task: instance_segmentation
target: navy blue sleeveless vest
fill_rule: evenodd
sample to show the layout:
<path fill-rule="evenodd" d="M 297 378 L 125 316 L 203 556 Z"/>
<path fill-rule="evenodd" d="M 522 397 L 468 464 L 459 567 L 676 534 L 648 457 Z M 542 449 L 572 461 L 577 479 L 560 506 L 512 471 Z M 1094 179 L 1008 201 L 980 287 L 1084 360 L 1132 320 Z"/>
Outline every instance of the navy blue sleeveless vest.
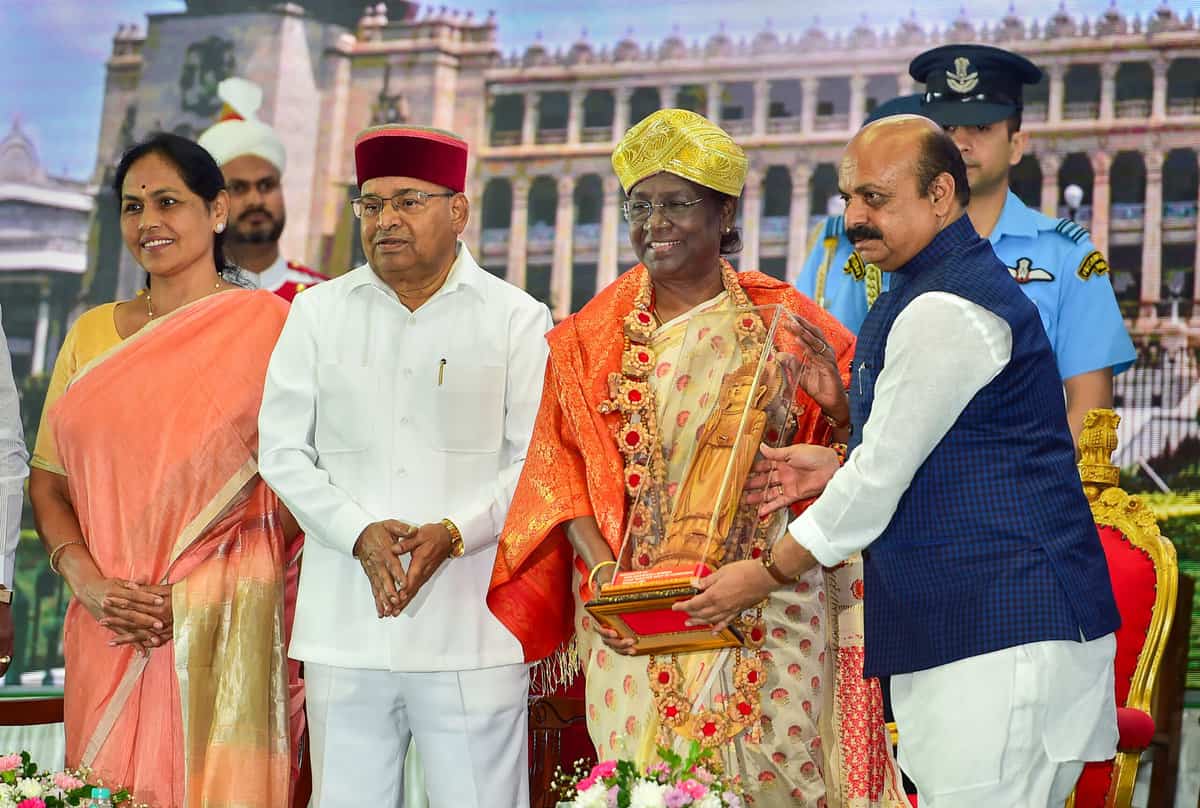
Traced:
<path fill-rule="evenodd" d="M 963 297 L 1000 316 L 1011 327 L 1013 344 L 1010 363 L 970 401 L 958 420 L 918 470 L 885 531 L 864 553 L 866 676 L 877 676 L 916 671 L 1009 647 L 1038 641 L 1095 639 L 1120 625 L 1104 555 L 1076 467 L 1061 378 L 1035 306 L 1020 290 L 1000 260 L 964 214 L 892 277 L 891 290 L 877 298 L 858 336 L 850 389 L 854 448 L 872 408 L 876 378 L 883 369 L 887 336 L 898 315 L 921 293 L 939 291 Z M 939 350 L 933 334 L 922 350 Z"/>

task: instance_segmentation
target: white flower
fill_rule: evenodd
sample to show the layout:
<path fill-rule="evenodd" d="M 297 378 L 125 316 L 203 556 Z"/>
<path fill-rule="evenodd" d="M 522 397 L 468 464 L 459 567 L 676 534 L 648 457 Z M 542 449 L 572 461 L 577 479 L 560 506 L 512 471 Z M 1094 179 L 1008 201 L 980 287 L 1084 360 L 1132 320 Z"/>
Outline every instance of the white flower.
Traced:
<path fill-rule="evenodd" d="M 721 798 L 714 792 L 711 791 L 694 804 L 694 808 L 723 808 Z"/>
<path fill-rule="evenodd" d="M 17 793 L 15 786 L 3 783 L 0 783 L 0 800 L 16 801 Z"/>
<path fill-rule="evenodd" d="M 578 793 L 572 804 L 576 808 L 607 808 L 607 788 L 601 781 L 597 781 L 590 788 L 583 792 Z"/>
<path fill-rule="evenodd" d="M 0 796 L 0 808 L 16 808 L 16 803 L 13 797 L 7 796 Z"/>
<path fill-rule="evenodd" d="M 35 798 L 40 797 L 44 794 L 44 789 L 41 783 L 35 779 L 29 778 L 20 780 L 18 785 L 18 789 L 22 797 L 29 798 Z"/>
<path fill-rule="evenodd" d="M 665 808 L 664 794 L 668 787 L 663 785 L 643 780 L 634 785 L 631 795 L 630 808 Z"/>

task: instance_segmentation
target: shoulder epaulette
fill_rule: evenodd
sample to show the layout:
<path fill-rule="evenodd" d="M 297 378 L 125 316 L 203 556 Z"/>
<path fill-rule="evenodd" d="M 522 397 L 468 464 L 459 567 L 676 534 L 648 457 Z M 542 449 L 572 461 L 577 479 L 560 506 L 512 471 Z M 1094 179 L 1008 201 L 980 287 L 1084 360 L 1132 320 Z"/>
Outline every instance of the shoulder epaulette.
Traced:
<path fill-rule="evenodd" d="M 844 216 L 840 215 L 827 218 L 824 233 L 824 239 L 835 239 L 840 238 L 845 231 L 844 220 Z"/>
<path fill-rule="evenodd" d="M 1054 231 L 1078 244 L 1090 236 L 1089 231 L 1085 228 L 1072 220 L 1063 218 L 1058 218 L 1055 224 Z"/>

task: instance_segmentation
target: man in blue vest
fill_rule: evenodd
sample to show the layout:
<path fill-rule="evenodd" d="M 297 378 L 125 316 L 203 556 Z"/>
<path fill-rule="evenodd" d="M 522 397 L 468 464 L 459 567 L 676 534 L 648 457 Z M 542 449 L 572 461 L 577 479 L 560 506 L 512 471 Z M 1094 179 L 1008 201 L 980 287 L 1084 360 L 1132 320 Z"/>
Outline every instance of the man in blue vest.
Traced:
<path fill-rule="evenodd" d="M 974 808 L 978 806 L 1063 806 L 1086 761 L 1110 759 L 1118 741 L 1113 681 L 1114 631 L 1120 623 L 1099 538 L 1074 465 L 1075 455 L 1054 355 L 1037 311 L 968 216 L 967 167 L 954 141 L 934 123 L 918 116 L 897 116 L 870 124 L 851 141 L 838 173 L 848 235 L 861 256 L 891 274 L 891 287 L 874 304 L 859 333 L 850 386 L 851 453 L 840 469 L 833 450 L 812 445 L 765 451 L 773 484 L 771 508 L 825 488 L 761 560 L 730 563 L 698 583 L 703 592 L 685 604 L 693 619 L 721 626 L 775 587 L 818 563 L 832 568 L 860 551 L 864 559 L 865 676 L 890 676 L 901 766 L 918 787 L 922 808 Z"/>
<path fill-rule="evenodd" d="M 920 99 L 920 112 L 943 126 L 959 146 L 967 166 L 971 193 L 969 216 L 1025 293 L 1037 306 L 1051 343 L 1066 392 L 1069 423 L 1077 440 L 1085 414 L 1094 407 L 1112 407 L 1112 377 L 1131 365 L 1136 355 L 1108 277 L 1108 265 L 1085 229 L 1069 220 L 1051 218 L 1026 206 L 1009 188 L 1009 171 L 1022 160 L 1029 139 L 1021 129 L 1022 88 L 1039 81 L 1042 71 L 1022 56 L 995 47 L 976 45 L 946 45 L 919 55 L 910 65 L 910 75 L 927 85 Z M 814 248 L 799 281 L 803 287 L 806 275 L 817 274 L 830 251 L 821 247 L 833 243 L 826 283 L 825 308 L 856 333 L 879 292 L 886 290 L 890 278 L 853 251 L 840 220 L 830 220 L 825 231 L 840 231 L 840 237 Z"/>

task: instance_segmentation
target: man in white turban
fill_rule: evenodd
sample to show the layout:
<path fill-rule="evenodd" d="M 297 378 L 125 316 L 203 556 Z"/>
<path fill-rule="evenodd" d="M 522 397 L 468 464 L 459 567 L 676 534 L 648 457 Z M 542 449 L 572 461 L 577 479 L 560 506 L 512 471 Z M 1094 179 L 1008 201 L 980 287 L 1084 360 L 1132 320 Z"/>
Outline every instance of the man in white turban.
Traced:
<path fill-rule="evenodd" d="M 222 168 L 231 200 L 230 228 L 225 246 L 226 254 L 260 287 L 274 292 L 289 301 L 306 287 L 326 279 L 324 275 L 281 256 L 278 242 L 287 219 L 280 179 L 286 164 L 285 149 L 276 132 L 256 116 L 262 102 L 262 89 L 246 79 L 231 76 L 218 84 L 218 94 L 224 103 L 220 121 L 204 132 L 198 140 Z"/>

